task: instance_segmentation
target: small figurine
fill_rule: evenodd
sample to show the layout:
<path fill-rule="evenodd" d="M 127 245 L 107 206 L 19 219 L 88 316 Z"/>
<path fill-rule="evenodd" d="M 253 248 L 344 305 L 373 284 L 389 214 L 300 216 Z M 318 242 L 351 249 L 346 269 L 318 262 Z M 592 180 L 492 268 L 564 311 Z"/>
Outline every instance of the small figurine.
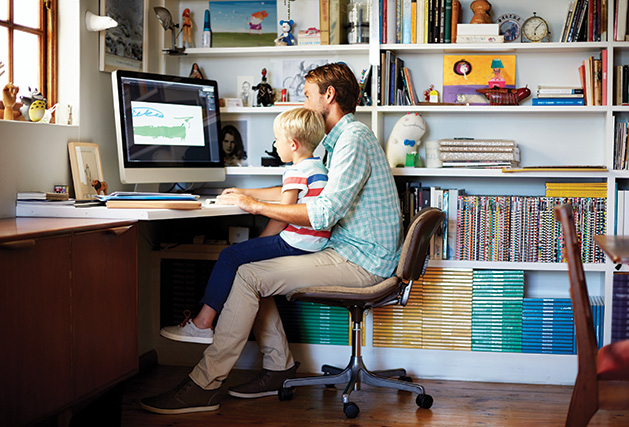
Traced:
<path fill-rule="evenodd" d="M 396 122 L 386 144 L 386 154 L 389 165 L 393 168 L 407 165 L 407 155 L 412 154 L 411 158 L 418 160 L 418 152 L 422 137 L 426 130 L 426 123 L 420 114 L 416 113 L 408 113 Z"/>
<path fill-rule="evenodd" d="M 252 34 L 252 31 L 257 30 L 259 35 L 263 34 L 262 33 L 262 23 L 265 18 L 268 17 L 268 13 L 265 11 L 259 11 L 252 14 L 249 18 L 247 22 L 249 26 L 249 34 Z"/>
<path fill-rule="evenodd" d="M 290 46 L 295 45 L 295 39 L 291 32 L 294 22 L 291 18 L 290 20 L 280 20 L 280 25 L 283 32 L 281 33 L 279 37 L 274 40 L 276 46 Z"/>
<path fill-rule="evenodd" d="M 430 95 L 431 93 L 434 89 L 434 84 L 431 84 L 430 87 L 423 92 L 424 98 L 424 102 L 430 102 Z"/>
<path fill-rule="evenodd" d="M 29 89 L 30 96 L 22 96 L 21 99 L 23 105 L 20 109 L 20 112 L 26 121 L 37 122 L 42 119 L 45 113 L 46 107 L 46 100 L 40 92 L 36 88 L 31 90 L 30 86 Z"/>
<path fill-rule="evenodd" d="M 434 103 L 439 103 L 439 93 L 436 89 L 432 89 L 430 92 L 429 97 L 429 102 Z"/>
<path fill-rule="evenodd" d="M 492 6 L 488 1 L 484 0 L 475 0 L 471 3 L 470 8 L 474 13 L 474 15 L 469 23 L 475 24 L 479 24 L 492 23 L 490 13 Z"/>
<path fill-rule="evenodd" d="M 96 190 L 96 194 L 98 195 L 102 193 L 102 195 L 107 195 L 108 186 L 106 182 L 97 180 L 92 180 L 91 183 L 92 187 Z"/>
<path fill-rule="evenodd" d="M 271 86 L 267 82 L 266 76 L 267 72 L 266 68 L 263 68 L 261 72 L 262 76 L 261 82 L 253 87 L 253 89 L 258 91 L 257 98 L 257 102 L 258 106 L 269 106 L 273 104 L 273 90 Z"/>
<path fill-rule="evenodd" d="M 284 164 L 280 157 L 276 149 L 274 142 L 271 151 L 265 150 L 265 153 L 270 157 L 261 157 L 261 165 L 267 167 L 280 166 Z"/>
<path fill-rule="evenodd" d="M 190 47 L 192 45 L 191 34 L 192 25 L 190 9 L 189 8 L 185 8 L 182 13 L 182 26 L 183 36 L 182 43 L 185 46 L 186 39 Z"/>
<path fill-rule="evenodd" d="M 13 108 L 16 102 L 18 91 L 19 93 L 19 87 L 15 86 L 11 83 L 8 83 L 3 90 L 3 94 L 4 114 L 3 116 L 4 120 L 13 120 Z"/>
<path fill-rule="evenodd" d="M 204 79 L 203 73 L 202 72 L 199 67 L 197 63 L 193 63 L 190 74 L 189 75 L 190 78 L 203 79 Z"/>

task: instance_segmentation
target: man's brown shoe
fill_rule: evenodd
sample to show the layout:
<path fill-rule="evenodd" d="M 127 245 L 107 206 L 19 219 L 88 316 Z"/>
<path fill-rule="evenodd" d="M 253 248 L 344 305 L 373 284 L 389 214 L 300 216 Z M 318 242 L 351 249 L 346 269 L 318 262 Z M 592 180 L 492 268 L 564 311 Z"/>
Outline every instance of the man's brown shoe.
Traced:
<path fill-rule="evenodd" d="M 155 396 L 146 398 L 140 400 L 140 406 L 144 409 L 151 412 L 162 414 L 181 414 L 197 412 L 214 411 L 220 408 L 219 399 L 220 389 L 208 390 L 204 390 L 190 379 L 188 377 L 173 389 Z"/>
<path fill-rule="evenodd" d="M 294 378 L 296 374 L 296 371 L 300 363 L 296 362 L 294 366 L 287 370 L 281 371 L 273 371 L 265 369 L 261 370 L 257 377 L 247 383 L 230 388 L 228 392 L 231 396 L 242 398 L 257 398 L 267 396 L 277 396 L 278 390 L 282 387 L 285 380 L 290 378 Z"/>

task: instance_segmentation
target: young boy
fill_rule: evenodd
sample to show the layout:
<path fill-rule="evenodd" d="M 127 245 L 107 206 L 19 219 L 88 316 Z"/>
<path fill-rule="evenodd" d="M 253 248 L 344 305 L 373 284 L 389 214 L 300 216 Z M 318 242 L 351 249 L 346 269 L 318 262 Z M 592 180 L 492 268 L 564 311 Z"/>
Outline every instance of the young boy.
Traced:
<path fill-rule="evenodd" d="M 330 230 L 316 231 L 308 227 L 294 225 L 271 219 L 259 237 L 228 247 L 222 251 L 208 281 L 199 314 L 191 321 L 188 316 L 180 325 L 163 328 L 159 333 L 164 337 L 178 341 L 212 344 L 214 337 L 212 327 L 214 320 L 221 311 L 230 291 L 239 266 L 246 263 L 293 255 L 300 255 L 319 251 L 324 248 L 330 235 Z M 278 201 L 283 204 L 306 203 L 320 194 L 327 182 L 327 171 L 320 159 L 313 156 L 313 152 L 324 136 L 324 121 L 321 114 L 304 108 L 298 108 L 281 113 L 275 118 L 273 128 L 276 140 L 275 146 L 282 161 L 294 163 L 283 174 L 282 187 L 250 189 L 228 188 L 223 194 L 238 193 L 263 200 Z"/>

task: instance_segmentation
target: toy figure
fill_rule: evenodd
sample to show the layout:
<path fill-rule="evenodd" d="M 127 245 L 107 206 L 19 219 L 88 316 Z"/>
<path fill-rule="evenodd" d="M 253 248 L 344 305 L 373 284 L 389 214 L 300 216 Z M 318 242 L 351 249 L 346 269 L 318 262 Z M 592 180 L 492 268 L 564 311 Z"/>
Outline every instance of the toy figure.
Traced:
<path fill-rule="evenodd" d="M 183 10 L 182 17 L 182 24 L 183 38 L 182 42 L 185 46 L 186 39 L 189 45 L 192 45 L 191 34 L 192 23 L 191 18 L 190 10 L 187 8 Z"/>
<path fill-rule="evenodd" d="M 31 90 L 30 86 L 29 89 L 30 96 L 22 96 L 21 99 L 23 105 L 20 109 L 20 113 L 21 113 L 25 120 L 29 121 L 36 122 L 42 119 L 45 113 L 46 107 L 46 100 L 40 92 L 36 88 Z"/>
<path fill-rule="evenodd" d="M 107 183 L 105 181 L 93 180 L 91 182 L 92 187 L 96 190 L 96 194 L 99 195 L 102 193 L 102 195 L 107 195 L 108 187 Z"/>
<path fill-rule="evenodd" d="M 488 1 L 484 0 L 475 0 L 471 3 L 470 8 L 475 14 L 469 23 L 476 24 L 492 23 L 490 13 L 492 6 Z"/>
<path fill-rule="evenodd" d="M 291 18 L 290 20 L 280 20 L 280 25 L 283 32 L 281 33 L 279 37 L 275 39 L 275 46 L 291 46 L 295 44 L 295 38 L 291 33 L 294 22 Z"/>
<path fill-rule="evenodd" d="M 386 153 L 389 164 L 392 168 L 406 165 L 407 155 L 411 154 L 413 158 L 419 159 L 418 154 L 419 147 L 421 143 L 421 138 L 424 134 L 426 130 L 426 124 L 421 115 L 417 113 L 409 113 L 400 118 L 393 128 L 386 145 Z"/>
<path fill-rule="evenodd" d="M 9 83 L 4 87 L 3 92 L 4 113 L 3 120 L 13 120 L 13 108 L 16 102 L 17 95 L 19 91 L 19 87 L 15 86 L 11 83 Z"/>
<path fill-rule="evenodd" d="M 262 80 L 258 85 L 253 86 L 253 89 L 258 91 L 257 98 L 257 102 L 258 106 L 268 106 L 272 105 L 273 101 L 273 91 L 271 86 L 267 82 L 266 76 L 267 72 L 266 68 L 263 68 L 261 72 L 262 76 Z"/>
<path fill-rule="evenodd" d="M 197 63 L 193 63 L 190 74 L 189 75 L 190 78 L 204 79 L 203 73 L 201 71 Z"/>
<path fill-rule="evenodd" d="M 269 14 L 265 11 L 259 11 L 252 14 L 247 22 L 249 26 L 249 34 L 251 34 L 253 30 L 257 30 L 259 35 L 263 34 L 262 33 L 262 22 Z"/>

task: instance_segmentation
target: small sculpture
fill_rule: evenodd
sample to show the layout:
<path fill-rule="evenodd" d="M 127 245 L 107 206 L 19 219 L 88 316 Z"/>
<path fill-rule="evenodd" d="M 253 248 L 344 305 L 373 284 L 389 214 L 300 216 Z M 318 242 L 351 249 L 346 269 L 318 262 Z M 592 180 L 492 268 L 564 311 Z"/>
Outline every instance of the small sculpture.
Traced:
<path fill-rule="evenodd" d="M 96 190 L 96 194 L 98 195 L 102 193 L 102 195 L 107 195 L 108 187 L 107 183 L 105 181 L 93 180 L 91 182 L 92 187 Z"/>
<path fill-rule="evenodd" d="M 492 23 L 490 13 L 492 6 L 488 1 L 484 0 L 475 0 L 471 3 L 470 8 L 474 13 L 474 15 L 469 23 L 475 24 L 479 24 Z"/>
<path fill-rule="evenodd" d="M 476 89 L 476 91 L 483 94 L 489 101 L 490 105 L 519 105 L 519 103 L 530 96 L 531 92 L 528 87 L 520 88 L 502 88 L 495 87 L 489 88 Z"/>
<path fill-rule="evenodd" d="M 192 66 L 191 71 L 189 75 L 190 78 L 203 79 L 204 79 L 204 76 L 201 70 L 200 69 L 199 65 L 195 62 Z"/>
<path fill-rule="evenodd" d="M 190 47 L 192 44 L 191 35 L 192 23 L 190 10 L 189 8 L 185 8 L 182 13 L 182 27 L 183 35 L 182 44 L 185 46 L 186 39 Z"/>
<path fill-rule="evenodd" d="M 274 143 L 271 151 L 265 150 L 265 153 L 270 157 L 261 157 L 261 165 L 266 167 L 281 166 L 285 163 L 281 159 Z"/>
<path fill-rule="evenodd" d="M 4 114 L 3 116 L 4 120 L 13 120 L 13 108 L 16 102 L 18 91 L 19 93 L 19 87 L 15 86 L 11 83 L 8 83 L 3 89 L 3 94 Z"/>
<path fill-rule="evenodd" d="M 266 68 L 263 68 L 261 72 L 262 76 L 261 82 L 253 87 L 253 89 L 258 91 L 257 98 L 257 102 L 258 106 L 269 106 L 273 104 L 273 90 L 270 84 L 268 84 L 266 76 L 267 72 Z"/>
<path fill-rule="evenodd" d="M 274 40 L 276 46 L 291 46 L 295 44 L 295 39 L 292 33 L 291 33 L 294 22 L 291 18 L 290 20 L 280 20 L 280 25 L 283 32 L 281 33 L 279 37 Z"/>
<path fill-rule="evenodd" d="M 46 107 L 46 100 L 40 92 L 36 88 L 32 89 L 29 87 L 30 96 L 24 96 L 20 97 L 23 104 L 24 105 L 20 108 L 20 112 L 26 121 L 37 122 L 42 119 L 45 113 Z"/>
<path fill-rule="evenodd" d="M 397 121 L 387 141 L 386 148 L 386 153 L 389 164 L 392 168 L 406 165 L 407 154 L 413 155 L 418 159 L 420 158 L 417 156 L 422 137 L 426 130 L 426 123 L 420 114 L 416 113 L 408 113 Z"/>

